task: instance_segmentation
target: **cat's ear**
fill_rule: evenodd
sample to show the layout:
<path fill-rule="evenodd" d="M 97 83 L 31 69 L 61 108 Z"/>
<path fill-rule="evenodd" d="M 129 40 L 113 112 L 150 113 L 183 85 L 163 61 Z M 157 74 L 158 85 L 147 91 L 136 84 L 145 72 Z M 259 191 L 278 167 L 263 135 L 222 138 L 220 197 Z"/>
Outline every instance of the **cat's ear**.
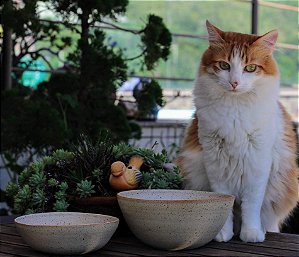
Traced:
<path fill-rule="evenodd" d="M 258 38 L 252 45 L 258 46 L 262 46 L 268 48 L 272 51 L 274 50 L 275 46 L 278 36 L 278 30 L 273 30 L 269 32 Z"/>
<path fill-rule="evenodd" d="M 207 20 L 206 21 L 206 25 L 208 33 L 208 39 L 210 44 L 224 42 L 223 38 L 221 36 L 223 32 L 224 31 L 222 31 L 213 25 Z"/>

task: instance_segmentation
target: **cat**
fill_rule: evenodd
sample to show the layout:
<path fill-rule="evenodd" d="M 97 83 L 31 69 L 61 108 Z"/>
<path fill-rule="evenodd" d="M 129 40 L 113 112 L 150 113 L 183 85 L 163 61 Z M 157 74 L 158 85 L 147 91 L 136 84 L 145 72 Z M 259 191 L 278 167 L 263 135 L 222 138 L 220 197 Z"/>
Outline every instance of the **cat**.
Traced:
<path fill-rule="evenodd" d="M 206 24 L 208 33 L 209 47 L 203 54 L 196 79 L 193 92 L 196 111 L 194 117 L 186 129 L 184 139 L 177 159 L 177 163 L 183 176 L 185 189 L 212 191 L 234 195 L 235 199 L 234 209 L 230 214 L 222 229 L 215 238 L 216 241 L 229 241 L 235 234 L 239 234 L 241 240 L 248 242 L 264 242 L 266 232 L 279 232 L 280 226 L 296 205 L 298 198 L 298 168 L 296 162 L 296 136 L 293 130 L 291 118 L 279 101 L 279 72 L 273 54 L 278 34 L 277 29 L 261 36 L 222 31 L 207 21 Z"/>

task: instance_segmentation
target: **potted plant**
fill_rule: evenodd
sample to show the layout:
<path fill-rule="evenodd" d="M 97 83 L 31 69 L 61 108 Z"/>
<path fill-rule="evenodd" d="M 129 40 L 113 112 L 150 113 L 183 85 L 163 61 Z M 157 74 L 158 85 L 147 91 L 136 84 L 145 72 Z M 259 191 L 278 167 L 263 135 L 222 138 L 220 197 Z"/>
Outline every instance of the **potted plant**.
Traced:
<path fill-rule="evenodd" d="M 170 164 L 166 151 L 160 153 L 156 153 L 151 149 L 138 148 L 125 143 L 114 144 L 110 136 L 106 133 L 102 133 L 97 141 L 92 141 L 87 136 L 81 135 L 76 143 L 71 146 L 70 151 L 60 149 L 55 151 L 50 155 L 38 160 L 34 161 L 21 172 L 17 183 L 11 183 L 6 187 L 6 192 L 13 202 L 13 211 L 20 214 L 26 214 L 39 212 L 60 211 L 70 211 L 93 212 L 122 217 L 116 198 L 117 190 L 113 189 L 109 183 L 111 164 L 116 161 L 120 161 L 126 164 L 132 156 L 139 156 L 143 159 L 143 163 L 139 170 L 143 176 L 138 188 L 142 189 L 157 188 L 171 188 L 176 189 L 181 188 L 182 180 L 178 167 Z"/>

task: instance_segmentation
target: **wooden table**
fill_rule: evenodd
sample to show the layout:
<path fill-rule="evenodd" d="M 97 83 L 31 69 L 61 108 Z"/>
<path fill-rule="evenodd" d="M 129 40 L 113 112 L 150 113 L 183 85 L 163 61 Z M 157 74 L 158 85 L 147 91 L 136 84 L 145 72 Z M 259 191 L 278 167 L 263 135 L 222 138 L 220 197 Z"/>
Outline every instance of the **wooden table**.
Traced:
<path fill-rule="evenodd" d="M 133 236 L 116 236 L 112 238 L 106 246 L 98 251 L 84 255 L 89 257 L 104 256 L 110 257 L 111 256 L 299 256 L 299 235 L 276 233 L 268 233 L 265 242 L 256 244 L 240 242 L 237 238 L 227 243 L 220 243 L 212 241 L 207 245 L 197 249 L 172 252 L 159 250 L 145 245 Z M 0 257 L 25 256 L 31 257 L 54 256 L 35 251 L 28 246 L 19 235 L 13 223 L 3 224 L 0 227 L 1 234 L 0 241 Z"/>

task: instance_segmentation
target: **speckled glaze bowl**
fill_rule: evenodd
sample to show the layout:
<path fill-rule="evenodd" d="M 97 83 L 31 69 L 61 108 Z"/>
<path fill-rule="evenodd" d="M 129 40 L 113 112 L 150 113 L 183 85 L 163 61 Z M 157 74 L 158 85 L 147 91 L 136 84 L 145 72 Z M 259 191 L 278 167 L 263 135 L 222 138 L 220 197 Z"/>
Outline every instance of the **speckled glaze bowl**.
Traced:
<path fill-rule="evenodd" d="M 117 198 L 122 212 L 128 225 L 135 236 L 145 243 L 156 248 L 171 250 L 191 249 L 199 247 L 211 241 L 222 228 L 233 206 L 234 200 L 234 196 L 209 192 L 186 190 L 132 190 L 118 193 Z"/>
<path fill-rule="evenodd" d="M 57 254 L 83 254 L 100 249 L 108 242 L 114 233 L 119 223 L 119 219 L 115 217 L 105 215 L 88 213 L 66 212 L 51 212 L 49 213 L 41 213 L 21 216 L 15 219 L 15 223 L 18 230 L 22 237 L 30 246 L 36 250 L 48 253 Z"/>

